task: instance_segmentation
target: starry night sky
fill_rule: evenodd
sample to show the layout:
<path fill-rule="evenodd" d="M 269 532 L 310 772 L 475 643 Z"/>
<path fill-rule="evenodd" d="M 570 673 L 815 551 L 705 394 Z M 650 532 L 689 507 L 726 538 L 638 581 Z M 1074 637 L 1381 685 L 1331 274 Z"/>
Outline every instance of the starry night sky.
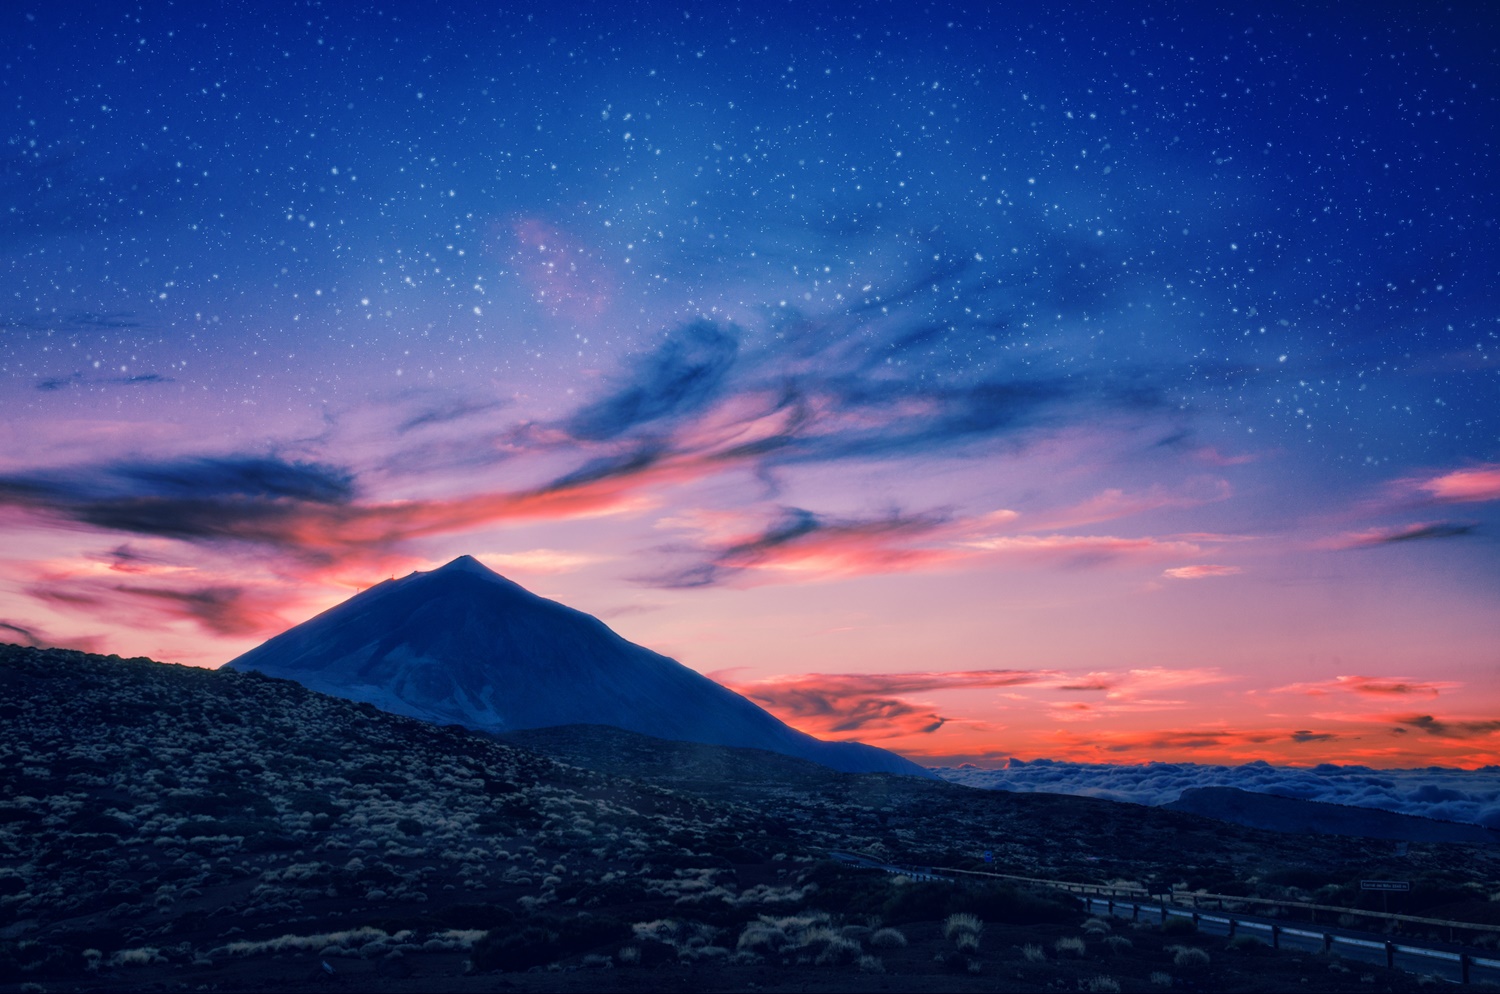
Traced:
<path fill-rule="evenodd" d="M 1500 320 L 1495 188 L 1500 19 L 1483 7 L 1073 6 L 665 6 L 461 5 L 352 13 L 337 7 L 19 5 L 0 13 L 0 528 L 0 632 L 13 639 L 215 665 L 375 581 L 467 554 L 747 693 L 798 726 L 944 760 L 1047 756 L 1119 762 L 1184 758 L 1468 766 L 1500 762 L 1500 515 Z"/>

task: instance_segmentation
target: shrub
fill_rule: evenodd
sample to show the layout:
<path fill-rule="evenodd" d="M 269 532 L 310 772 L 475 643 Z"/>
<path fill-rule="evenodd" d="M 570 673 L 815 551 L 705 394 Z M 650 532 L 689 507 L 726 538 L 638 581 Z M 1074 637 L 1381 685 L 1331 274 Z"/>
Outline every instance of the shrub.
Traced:
<path fill-rule="evenodd" d="M 1207 952 L 1200 948 L 1192 947 L 1175 947 L 1176 951 L 1173 960 L 1174 965 L 1182 969 L 1198 969 L 1208 966 L 1210 958 Z"/>
<path fill-rule="evenodd" d="M 1071 955 L 1072 956 L 1083 957 L 1086 951 L 1086 945 L 1083 939 L 1078 937 L 1065 937 L 1054 941 L 1053 948 L 1059 956 Z"/>
<path fill-rule="evenodd" d="M 885 972 L 882 960 L 877 957 L 869 955 L 862 955 L 858 962 L 858 966 L 861 972 L 878 974 Z"/>
<path fill-rule="evenodd" d="M 1121 990 L 1120 984 L 1110 976 L 1099 975 L 1084 981 L 1081 986 L 1082 991 L 1093 992 L 1097 994 L 1118 994 Z"/>
<path fill-rule="evenodd" d="M 433 916 L 436 922 L 450 928 L 475 928 L 492 930 L 510 925 L 515 921 L 515 914 L 503 906 L 491 904 L 454 904 L 441 909 Z"/>
<path fill-rule="evenodd" d="M 1095 935 L 1104 935 L 1109 933 L 1113 930 L 1109 923 L 1096 917 L 1092 917 L 1083 922 L 1082 929 L 1086 934 Z"/>
<path fill-rule="evenodd" d="M 844 938 L 840 936 L 829 940 L 815 959 L 816 965 L 842 965 L 856 961 L 862 953 L 859 943 Z"/>
<path fill-rule="evenodd" d="M 1118 954 L 1123 954 L 1129 951 L 1133 948 L 1133 944 L 1130 939 L 1123 936 L 1115 935 L 1108 935 L 1102 940 L 1104 945 L 1113 953 Z"/>
<path fill-rule="evenodd" d="M 971 934 L 976 936 L 983 931 L 984 923 L 972 914 L 959 913 L 948 916 L 944 923 L 943 932 L 945 938 L 954 939 L 960 935 Z"/>
<path fill-rule="evenodd" d="M 740 950 L 776 952 L 788 943 L 788 938 L 783 930 L 767 922 L 757 921 L 747 924 L 738 939 L 736 948 Z"/>
<path fill-rule="evenodd" d="M 1171 987 L 1174 981 L 1171 975 L 1162 971 L 1153 971 L 1149 976 L 1149 982 L 1158 986 Z"/>
<path fill-rule="evenodd" d="M 1032 944 L 1027 944 L 1022 947 L 1021 951 L 1024 958 L 1029 962 L 1044 962 L 1046 959 L 1045 951 L 1040 945 Z"/>
<path fill-rule="evenodd" d="M 887 927 L 878 929 L 870 938 L 870 944 L 877 948 L 893 949 L 906 947 L 908 943 L 906 936 L 899 930 Z"/>

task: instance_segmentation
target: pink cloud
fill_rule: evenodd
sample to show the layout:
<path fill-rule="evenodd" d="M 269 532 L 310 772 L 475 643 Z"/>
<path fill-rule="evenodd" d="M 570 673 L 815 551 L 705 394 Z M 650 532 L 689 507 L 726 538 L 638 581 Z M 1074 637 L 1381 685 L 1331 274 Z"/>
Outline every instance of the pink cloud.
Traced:
<path fill-rule="evenodd" d="M 473 553 L 476 557 L 492 568 L 506 572 L 546 574 L 557 574 L 571 572 L 583 567 L 605 561 L 608 557 L 598 555 L 540 548 L 517 552 L 501 553 Z"/>
<path fill-rule="evenodd" d="M 932 706 L 906 700 L 900 695 L 947 690 L 1006 687 L 1040 683 L 1057 675 L 1046 671 L 1008 670 L 981 670 L 949 672 L 874 674 L 809 674 L 779 677 L 747 683 L 725 681 L 725 674 L 711 674 L 735 691 L 756 701 L 789 723 L 812 734 L 836 738 L 885 738 L 934 732 L 952 719 L 939 714 Z"/>
<path fill-rule="evenodd" d="M 1431 495 L 1435 499 L 1442 502 L 1482 502 L 1500 499 L 1500 464 L 1490 463 L 1469 469 L 1453 471 L 1424 481 L 1415 482 L 1415 488 Z"/>
<path fill-rule="evenodd" d="M 1471 523 L 1447 522 L 1438 521 L 1393 526 L 1377 527 L 1324 539 L 1314 543 L 1314 547 L 1331 550 L 1346 550 L 1437 539 L 1466 537 L 1475 533 L 1477 526 Z"/>
<path fill-rule="evenodd" d="M 729 672 L 710 675 L 761 704 L 787 722 L 816 735 L 850 738 L 890 738 L 931 733 L 951 723 L 976 724 L 972 719 L 942 714 L 931 704 L 907 699 L 908 695 L 970 689 L 1030 688 L 1034 690 L 1103 691 L 1103 702 L 1074 701 L 1042 703 L 1019 697 L 1027 709 L 1050 708 L 1053 717 L 1062 720 L 1084 720 L 1111 715 L 1172 710 L 1186 707 L 1186 702 L 1156 697 L 1163 691 L 1221 683 L 1232 679 L 1213 668 L 1170 669 L 1155 667 L 1074 675 L 1054 670 L 991 670 L 889 673 L 885 674 L 813 674 L 782 676 L 759 681 L 737 682 Z"/>
<path fill-rule="evenodd" d="M 1149 667 L 1117 671 L 1092 672 L 1080 677 L 1068 677 L 1063 682 L 1052 684 L 1055 689 L 1071 691 L 1104 691 L 1108 698 L 1118 700 L 1140 700 L 1145 695 L 1191 687 L 1205 686 L 1227 682 L 1233 679 L 1214 667 L 1181 668 Z"/>
<path fill-rule="evenodd" d="M 658 526 L 696 531 L 713 539 L 704 550 L 707 559 L 655 579 L 664 586 L 705 586 L 729 582 L 745 585 L 773 582 L 806 582 L 851 576 L 892 573 L 984 564 L 1036 564 L 1069 567 L 1094 566 L 1123 558 L 1176 558 L 1201 553 L 1199 545 L 1177 539 L 1076 535 L 994 535 L 985 533 L 1015 520 L 1015 512 L 1004 510 L 956 520 L 935 516 L 894 513 L 867 519 L 829 519 L 797 508 L 784 508 L 780 518 L 769 523 L 736 513 L 688 511 L 660 520 Z"/>
<path fill-rule="evenodd" d="M 1244 572 L 1240 567 L 1224 565 L 1205 564 L 1171 568 L 1162 571 L 1164 576 L 1177 579 L 1197 579 L 1235 575 Z"/>
<path fill-rule="evenodd" d="M 968 547 L 998 554 L 1003 557 L 1015 557 L 1078 564 L 1097 562 L 1122 556 L 1179 556 L 1192 555 L 1202 551 L 1198 545 L 1190 542 L 1146 536 L 1133 538 L 1108 536 L 1049 535 L 1022 535 L 1018 536 L 997 536 L 964 542 Z"/>
<path fill-rule="evenodd" d="M 1143 493 L 1128 493 L 1120 489 L 1110 489 L 1071 507 L 1039 516 L 1037 523 L 1026 527 L 1027 531 L 1066 529 L 1111 520 L 1164 508 L 1188 508 L 1226 499 L 1232 495 L 1232 490 L 1226 480 L 1218 479 L 1210 481 L 1200 481 L 1198 494 L 1173 494 L 1160 487 L 1154 487 Z"/>
<path fill-rule="evenodd" d="M 1377 697 L 1401 697 L 1405 696 L 1435 698 L 1443 691 L 1455 689 L 1463 685 L 1454 682 L 1419 680 L 1403 677 L 1377 677 L 1354 675 L 1347 675 L 1324 681 L 1295 683 L 1272 689 L 1273 693 L 1294 693 L 1312 696 L 1321 696 L 1336 692 L 1344 692 Z"/>
<path fill-rule="evenodd" d="M 27 591 L 33 598 L 60 608 L 81 611 L 93 617 L 107 617 L 139 624 L 144 613 L 162 622 L 189 621 L 209 635 L 220 636 L 270 635 L 289 627 L 287 620 L 278 613 L 286 600 L 279 594 L 240 585 L 152 586 L 124 583 L 110 583 L 81 578 L 75 580 L 32 585 Z"/>

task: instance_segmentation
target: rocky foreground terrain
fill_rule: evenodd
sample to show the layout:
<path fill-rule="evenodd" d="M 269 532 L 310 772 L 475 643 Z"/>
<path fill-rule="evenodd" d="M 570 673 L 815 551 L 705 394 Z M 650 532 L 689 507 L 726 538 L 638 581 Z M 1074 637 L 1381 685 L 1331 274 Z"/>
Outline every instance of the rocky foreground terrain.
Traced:
<path fill-rule="evenodd" d="M 1424 984 L 1412 975 L 1151 926 L 1087 918 L 1063 895 L 1009 885 L 917 884 L 828 861 L 830 849 L 856 850 L 891 861 L 1097 882 L 1168 883 L 1203 891 L 1359 904 L 1358 879 L 1392 875 L 1415 881 L 1404 911 L 1484 922 L 1500 904 L 1500 854 L 1485 846 L 1414 844 L 1404 857 L 1382 840 L 1277 835 L 1165 810 L 1055 795 L 1006 794 L 910 777 L 842 774 L 778 754 L 670 743 L 598 727 L 551 728 L 500 739 L 392 715 L 277 679 L 63 651 L 0 645 L 0 990 L 376 989 L 381 990 L 1409 990 Z"/>

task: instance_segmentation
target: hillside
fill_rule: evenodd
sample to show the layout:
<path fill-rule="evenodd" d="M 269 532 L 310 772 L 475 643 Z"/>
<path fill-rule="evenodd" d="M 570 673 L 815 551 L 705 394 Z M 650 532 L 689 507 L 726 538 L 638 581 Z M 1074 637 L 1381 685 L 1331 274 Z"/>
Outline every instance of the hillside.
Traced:
<path fill-rule="evenodd" d="M 0 646 L 0 925 L 0 991 L 39 982 L 49 989 L 297 989 L 326 986 L 328 967 L 363 990 L 494 990 L 496 968 L 522 990 L 787 989 L 1033 990 L 1054 983 L 1073 989 L 1103 975 L 1127 990 L 1150 989 L 1153 972 L 1222 990 L 1401 990 L 1411 978 L 1382 970 L 1347 976 L 1310 957 L 1251 958 L 1206 935 L 1190 938 L 1212 965 L 1174 967 L 1178 938 L 1130 922 L 1088 926 L 1067 899 L 996 885 L 913 884 L 824 861 L 830 847 L 882 853 L 902 861 L 1081 879 L 1168 879 L 1216 890 L 1253 880 L 1279 894 L 1388 870 L 1390 846 L 1340 838 L 1301 839 L 1228 826 L 1184 814 L 1080 798 L 995 793 L 894 775 L 845 775 L 778 756 L 657 742 L 617 730 L 566 729 L 532 734 L 528 749 L 460 728 L 434 726 L 251 673 L 218 672 L 64 651 Z M 1422 900 L 1460 900 L 1467 880 L 1496 889 L 1493 855 L 1470 846 L 1415 845 L 1403 868 L 1430 889 Z M 942 934 L 942 919 L 960 911 L 987 922 L 978 949 L 960 950 Z"/>

